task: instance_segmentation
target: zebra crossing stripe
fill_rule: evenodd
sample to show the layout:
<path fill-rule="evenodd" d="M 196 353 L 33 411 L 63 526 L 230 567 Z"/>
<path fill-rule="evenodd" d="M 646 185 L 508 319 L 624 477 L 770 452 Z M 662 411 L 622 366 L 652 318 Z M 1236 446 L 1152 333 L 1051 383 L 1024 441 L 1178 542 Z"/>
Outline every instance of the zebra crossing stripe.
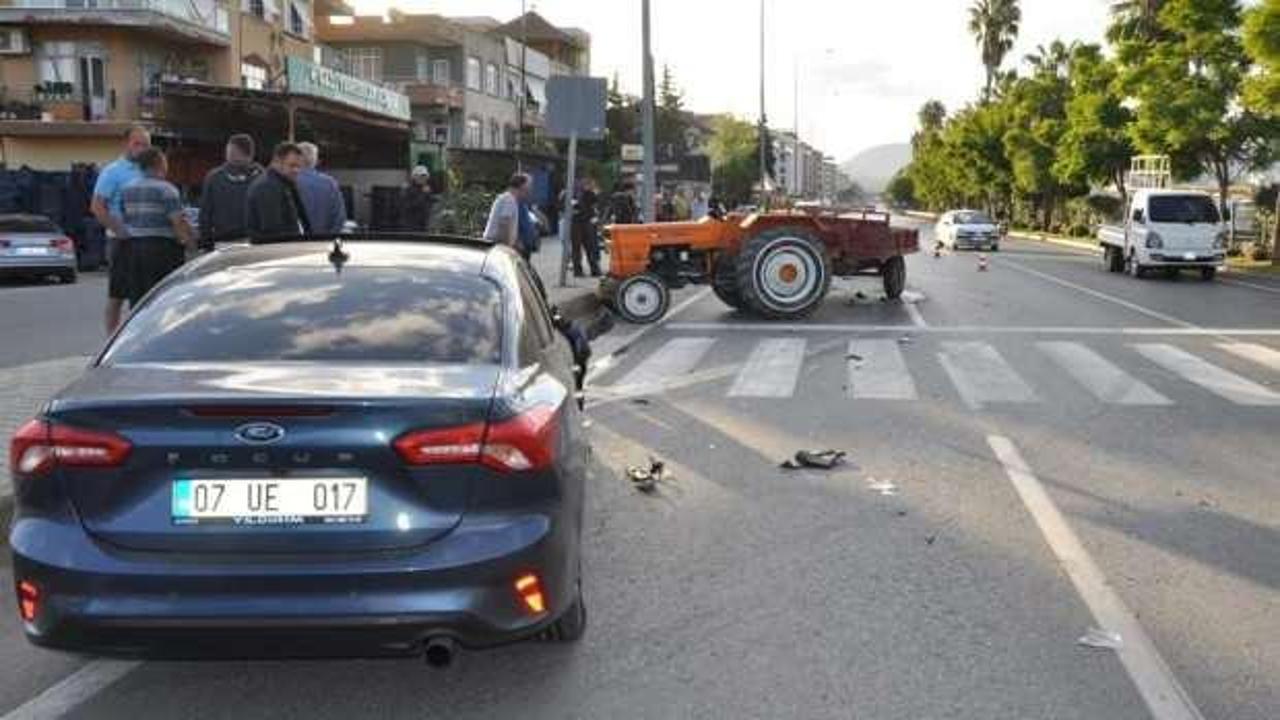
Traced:
<path fill-rule="evenodd" d="M 1280 351 L 1266 346 L 1248 343 L 1226 343 L 1216 346 L 1223 350 L 1269 368 L 1280 373 Z"/>
<path fill-rule="evenodd" d="M 1031 387 L 1024 381 L 991 345 L 980 342 L 944 342 L 938 358 L 964 402 L 972 409 L 977 410 L 988 404 L 1005 403 L 1032 403 L 1038 399 Z"/>
<path fill-rule="evenodd" d="M 848 392 L 850 397 L 857 399 L 892 400 L 916 400 L 917 390 L 897 341 L 879 339 L 875 340 L 854 340 L 849 343 L 848 377 Z"/>
<path fill-rule="evenodd" d="M 673 338 L 634 368 L 622 380 L 618 386 L 636 392 L 660 392 L 665 382 L 680 378 L 696 368 L 716 341 L 712 338 L 701 337 Z"/>
<path fill-rule="evenodd" d="M 746 363 L 739 372 L 729 392 L 729 397 L 762 398 L 787 398 L 794 394 L 805 355 L 806 341 L 802 339 L 775 338 L 763 340 L 756 345 Z"/>
<path fill-rule="evenodd" d="M 1122 370 L 1089 348 L 1079 343 L 1069 342 L 1040 342 L 1037 347 L 1101 401 L 1108 404 L 1134 406 L 1172 406 L 1172 401 Z"/>
<path fill-rule="evenodd" d="M 1237 404 L 1249 406 L 1280 406 L 1280 395 L 1261 385 L 1208 362 L 1179 348 L 1166 344 L 1153 343 L 1133 345 L 1135 349 L 1151 361 L 1186 380 Z"/>

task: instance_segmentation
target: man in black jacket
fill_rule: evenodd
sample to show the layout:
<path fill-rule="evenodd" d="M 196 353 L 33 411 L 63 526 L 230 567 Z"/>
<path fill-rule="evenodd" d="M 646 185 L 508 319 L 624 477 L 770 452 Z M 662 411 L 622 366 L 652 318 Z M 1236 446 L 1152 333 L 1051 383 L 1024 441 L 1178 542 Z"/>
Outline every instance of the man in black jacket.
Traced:
<path fill-rule="evenodd" d="M 199 221 L 199 248 L 203 251 L 213 250 L 216 241 L 231 241 L 243 239 L 246 234 L 245 215 L 246 199 L 249 185 L 265 171 L 254 160 L 255 145 L 253 138 L 245 134 L 238 134 L 229 137 L 225 150 L 226 163 L 206 174 L 202 188 Z"/>
<path fill-rule="evenodd" d="M 311 234 L 311 226 L 298 192 L 296 182 L 304 164 L 303 152 L 295 143 L 283 142 L 276 146 L 270 168 L 249 185 L 246 207 L 246 228 L 250 238 L 264 238 L 303 235 Z"/>

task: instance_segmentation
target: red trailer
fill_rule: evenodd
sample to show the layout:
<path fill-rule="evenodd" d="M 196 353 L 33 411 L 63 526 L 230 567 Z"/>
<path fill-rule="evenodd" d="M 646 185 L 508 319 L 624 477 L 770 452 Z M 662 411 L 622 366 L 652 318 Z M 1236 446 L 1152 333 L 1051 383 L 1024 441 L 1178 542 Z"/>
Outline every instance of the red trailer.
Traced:
<path fill-rule="evenodd" d="M 665 315 L 669 306 L 669 290 L 691 284 L 709 284 L 725 304 L 771 319 L 796 319 L 812 313 L 825 298 L 833 276 L 882 275 L 886 296 L 896 300 L 904 291 L 906 274 L 904 255 L 920 251 L 917 230 L 892 228 L 889 214 L 872 211 L 841 213 L 817 211 L 730 215 L 722 219 L 706 218 L 697 222 L 609 226 L 605 231 L 611 247 L 610 270 L 602 285 L 602 294 L 613 309 L 630 322 L 651 324 Z"/>

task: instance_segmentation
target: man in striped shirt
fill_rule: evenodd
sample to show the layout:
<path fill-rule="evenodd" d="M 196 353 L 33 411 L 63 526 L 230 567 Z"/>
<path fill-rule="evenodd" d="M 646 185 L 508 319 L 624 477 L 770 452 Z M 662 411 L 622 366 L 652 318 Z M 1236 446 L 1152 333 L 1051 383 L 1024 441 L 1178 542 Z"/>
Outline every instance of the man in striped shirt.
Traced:
<path fill-rule="evenodd" d="M 194 232 L 184 216 L 181 197 L 177 188 L 166 180 L 167 160 L 162 151 L 153 147 L 142 152 L 136 160 L 144 176 L 123 187 L 121 201 L 122 206 L 121 227 L 116 231 L 129 244 L 127 292 L 131 307 L 166 276 L 185 262 L 186 250 L 194 247 Z"/>

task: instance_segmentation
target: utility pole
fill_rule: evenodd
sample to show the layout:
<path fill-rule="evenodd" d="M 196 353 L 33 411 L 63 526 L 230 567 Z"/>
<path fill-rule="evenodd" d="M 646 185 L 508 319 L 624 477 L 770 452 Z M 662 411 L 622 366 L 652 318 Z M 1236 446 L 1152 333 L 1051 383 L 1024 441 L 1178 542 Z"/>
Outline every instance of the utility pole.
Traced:
<path fill-rule="evenodd" d="M 656 146 L 654 122 L 655 102 L 653 57 L 651 51 L 651 31 L 650 0 L 642 0 L 643 84 L 642 120 L 643 130 L 642 142 L 644 150 L 643 173 L 644 177 L 641 198 L 642 217 L 646 223 L 655 221 L 654 195 L 656 183 L 656 174 L 655 159 Z"/>
<path fill-rule="evenodd" d="M 523 173 L 523 137 L 526 113 L 526 107 L 528 91 L 527 78 L 527 49 L 528 39 L 527 16 L 527 0 L 521 0 L 521 79 L 519 91 L 520 95 L 518 102 L 518 125 L 515 140 L 515 148 L 518 170 Z"/>
<path fill-rule="evenodd" d="M 794 78 L 794 129 L 792 187 L 792 194 L 799 196 L 800 146 L 800 59 L 798 54 L 795 61 Z"/>
<path fill-rule="evenodd" d="M 760 116 L 758 136 L 759 156 L 760 208 L 763 209 L 767 200 L 767 180 L 768 176 L 766 138 L 767 131 L 765 65 L 765 0 L 760 0 Z"/>

